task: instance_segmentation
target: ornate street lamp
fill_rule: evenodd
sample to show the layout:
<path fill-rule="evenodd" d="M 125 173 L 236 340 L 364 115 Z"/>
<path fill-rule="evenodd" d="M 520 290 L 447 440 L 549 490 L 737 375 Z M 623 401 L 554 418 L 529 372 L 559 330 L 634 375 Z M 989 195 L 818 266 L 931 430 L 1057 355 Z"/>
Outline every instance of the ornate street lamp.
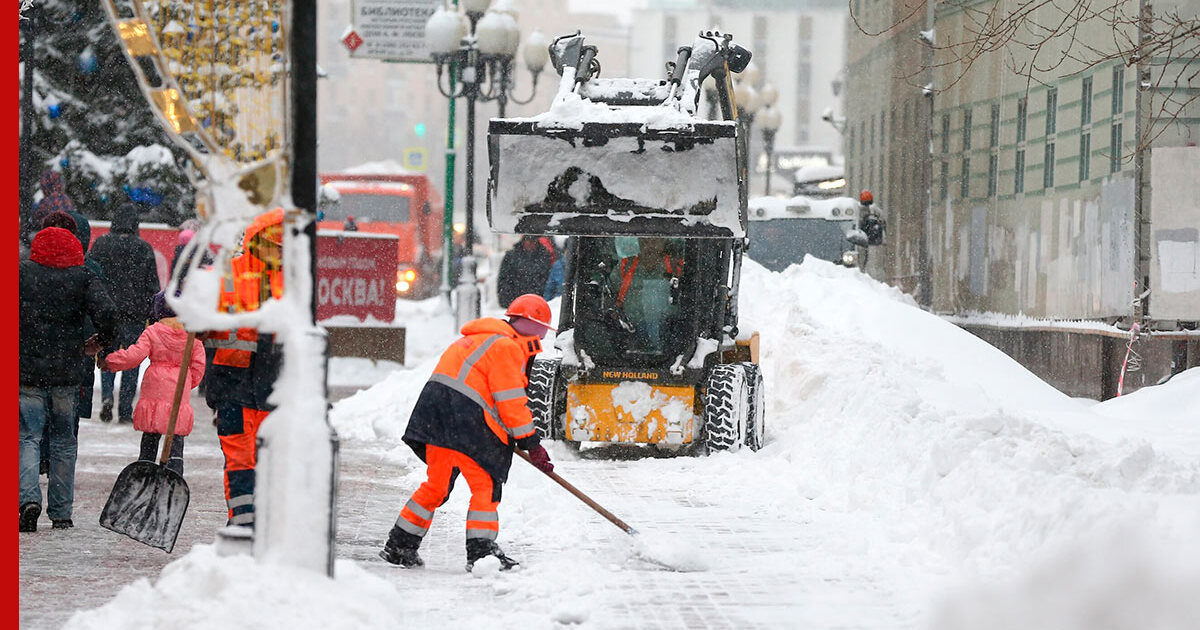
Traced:
<path fill-rule="evenodd" d="M 772 83 L 766 81 L 759 91 L 758 98 L 762 108 L 756 115 L 756 119 L 762 132 L 764 151 L 766 155 L 765 182 L 765 195 L 770 195 L 770 182 L 773 166 L 773 155 L 775 135 L 782 123 L 782 115 L 775 104 L 778 99 L 778 91 Z"/>
<path fill-rule="evenodd" d="M 782 116 L 779 109 L 769 104 L 757 114 L 758 125 L 762 132 L 766 161 L 764 195 L 771 195 L 770 185 L 773 166 L 773 156 L 775 135 L 782 122 Z"/>
<path fill-rule="evenodd" d="M 462 13 L 444 8 L 435 11 L 426 24 L 426 42 L 436 65 L 438 90 L 449 99 L 463 97 L 467 99 L 465 247 L 456 298 L 456 326 L 460 327 L 480 315 L 480 295 L 476 274 L 476 262 L 473 252 L 474 236 L 474 192 L 475 106 L 477 101 L 498 101 L 500 117 L 504 117 L 507 101 L 523 104 L 532 101 L 539 75 L 549 58 L 545 37 L 536 32 L 531 34 L 526 43 L 523 59 L 532 76 L 530 95 L 522 101 L 514 96 L 512 62 L 520 46 L 520 34 L 516 22 L 516 12 L 506 0 L 499 0 L 490 12 L 491 0 L 461 0 Z M 452 243 L 446 241 L 443 255 L 452 255 Z M 443 86 L 443 75 L 448 75 L 449 86 Z"/>

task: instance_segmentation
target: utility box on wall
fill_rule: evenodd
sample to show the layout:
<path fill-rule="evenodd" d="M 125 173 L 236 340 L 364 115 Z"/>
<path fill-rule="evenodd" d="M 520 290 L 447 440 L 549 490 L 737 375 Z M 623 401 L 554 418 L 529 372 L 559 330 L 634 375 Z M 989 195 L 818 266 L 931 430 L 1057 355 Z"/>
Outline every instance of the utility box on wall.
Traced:
<path fill-rule="evenodd" d="M 1200 321 L 1200 177 L 1200 146 L 1155 148 L 1151 150 L 1150 187 L 1150 246 L 1151 250 L 1149 316 L 1157 320 Z"/>

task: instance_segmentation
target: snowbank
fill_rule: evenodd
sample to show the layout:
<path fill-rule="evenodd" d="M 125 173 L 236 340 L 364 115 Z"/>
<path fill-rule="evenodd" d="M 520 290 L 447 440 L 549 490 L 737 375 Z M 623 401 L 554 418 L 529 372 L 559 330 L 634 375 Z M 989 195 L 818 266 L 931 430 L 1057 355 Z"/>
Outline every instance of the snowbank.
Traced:
<path fill-rule="evenodd" d="M 224 630 L 231 628 L 254 628 L 262 630 L 292 630 L 299 628 L 345 629 L 403 627 L 402 596 L 390 583 L 361 569 L 352 562 L 339 561 L 335 568 L 336 579 L 301 569 L 257 562 L 250 556 L 218 556 L 213 545 L 195 545 L 188 554 L 166 566 L 155 583 L 142 579 L 126 587 L 109 603 L 97 609 L 75 613 L 64 626 L 64 630 L 111 630 L 115 628 L 178 628 Z"/>

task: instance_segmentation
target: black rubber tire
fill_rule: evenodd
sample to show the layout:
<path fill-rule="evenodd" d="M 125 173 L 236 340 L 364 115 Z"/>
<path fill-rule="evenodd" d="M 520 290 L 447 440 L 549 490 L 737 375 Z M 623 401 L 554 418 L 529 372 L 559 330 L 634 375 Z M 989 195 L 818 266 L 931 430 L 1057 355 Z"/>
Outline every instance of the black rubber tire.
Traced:
<path fill-rule="evenodd" d="M 527 390 L 528 407 L 532 413 L 534 426 L 543 440 L 561 439 L 562 431 L 555 403 L 558 396 L 559 371 L 561 359 L 535 359 L 530 368 L 529 384 Z"/>
<path fill-rule="evenodd" d="M 746 374 L 746 382 L 748 386 L 748 409 L 744 444 L 753 451 L 759 450 L 765 442 L 765 418 L 764 389 L 761 368 L 758 364 L 750 363 L 742 363 Z"/>
<path fill-rule="evenodd" d="M 722 364 L 714 367 L 706 380 L 704 399 L 704 426 L 705 442 L 709 451 L 739 450 L 745 439 L 748 392 L 745 367 L 741 364 Z"/>

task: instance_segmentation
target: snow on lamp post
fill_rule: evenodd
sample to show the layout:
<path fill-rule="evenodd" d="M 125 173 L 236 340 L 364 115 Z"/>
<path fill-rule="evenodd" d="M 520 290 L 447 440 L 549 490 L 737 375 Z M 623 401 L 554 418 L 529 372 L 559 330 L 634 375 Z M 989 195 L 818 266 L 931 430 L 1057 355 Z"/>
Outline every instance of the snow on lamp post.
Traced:
<path fill-rule="evenodd" d="M 491 0 L 462 0 L 460 6 L 463 12 L 441 9 L 435 11 L 426 24 L 426 41 L 436 66 L 438 90 L 448 99 L 464 97 L 467 101 L 465 242 L 461 273 L 456 290 L 456 328 L 480 316 L 480 292 L 476 275 L 476 261 L 473 253 L 474 235 L 474 202 L 475 108 L 478 101 L 498 101 L 500 117 L 504 116 L 508 100 L 524 105 L 533 99 L 539 75 L 549 58 L 544 36 L 536 32 L 528 37 L 523 59 L 532 76 L 530 95 L 524 100 L 515 98 L 512 63 L 520 47 L 520 33 L 516 23 L 516 12 L 508 0 L 498 0 L 493 7 Z M 443 76 L 447 76 L 449 87 L 443 85 Z"/>

